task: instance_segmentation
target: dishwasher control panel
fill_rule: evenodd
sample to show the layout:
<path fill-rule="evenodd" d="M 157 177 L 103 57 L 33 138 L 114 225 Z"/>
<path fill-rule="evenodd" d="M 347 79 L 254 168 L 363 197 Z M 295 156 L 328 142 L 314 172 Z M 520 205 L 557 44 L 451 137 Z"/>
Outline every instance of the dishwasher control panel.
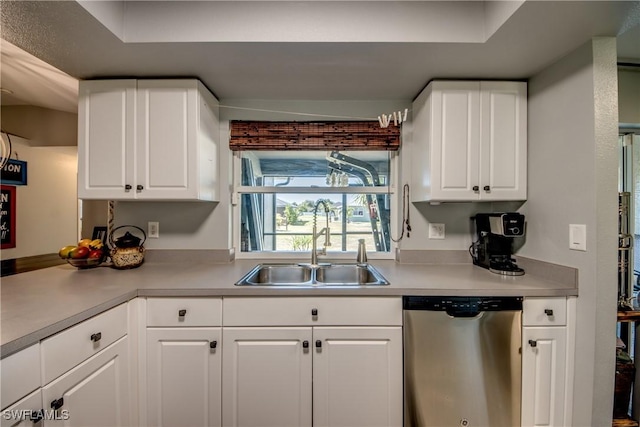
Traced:
<path fill-rule="evenodd" d="M 518 311 L 522 310 L 522 297 L 462 297 L 458 296 L 452 297 L 412 296 L 405 296 L 403 299 L 403 310 L 410 310 L 444 311 L 448 314 L 455 317 L 473 317 L 484 311 L 503 311 L 505 310 Z"/>

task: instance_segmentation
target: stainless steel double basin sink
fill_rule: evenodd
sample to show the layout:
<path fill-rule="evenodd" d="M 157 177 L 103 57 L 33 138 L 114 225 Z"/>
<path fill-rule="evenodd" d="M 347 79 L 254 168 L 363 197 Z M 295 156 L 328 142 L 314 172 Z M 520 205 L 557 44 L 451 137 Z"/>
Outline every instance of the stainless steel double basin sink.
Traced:
<path fill-rule="evenodd" d="M 296 286 L 303 287 L 308 286 L 312 287 L 327 286 L 374 286 L 389 285 L 388 281 L 372 266 L 368 264 L 331 264 L 314 266 L 307 264 L 259 264 L 234 285 L 241 286 Z"/>

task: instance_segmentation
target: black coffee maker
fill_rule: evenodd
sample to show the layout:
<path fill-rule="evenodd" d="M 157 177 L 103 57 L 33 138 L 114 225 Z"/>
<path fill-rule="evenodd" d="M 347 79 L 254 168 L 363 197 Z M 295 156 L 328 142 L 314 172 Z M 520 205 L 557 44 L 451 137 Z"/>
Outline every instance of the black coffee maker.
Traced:
<path fill-rule="evenodd" d="M 471 218 L 475 223 L 476 234 L 477 238 L 470 249 L 474 264 L 488 269 L 492 272 L 499 274 L 513 276 L 524 275 L 524 270 L 519 268 L 512 257 L 513 251 L 513 239 L 517 237 L 523 237 L 525 233 L 525 215 L 513 212 L 505 213 L 480 213 Z"/>

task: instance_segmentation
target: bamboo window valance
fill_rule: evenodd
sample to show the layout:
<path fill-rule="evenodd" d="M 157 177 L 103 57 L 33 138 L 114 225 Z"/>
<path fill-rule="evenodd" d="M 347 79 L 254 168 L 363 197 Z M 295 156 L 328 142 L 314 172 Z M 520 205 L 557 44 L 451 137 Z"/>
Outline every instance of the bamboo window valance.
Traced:
<path fill-rule="evenodd" d="M 344 121 L 322 122 L 279 122 L 257 121 L 230 121 L 230 149 L 234 151 L 245 150 L 335 150 L 341 151 L 350 150 L 398 150 L 400 146 L 400 126 L 390 126 L 382 129 L 377 121 Z"/>

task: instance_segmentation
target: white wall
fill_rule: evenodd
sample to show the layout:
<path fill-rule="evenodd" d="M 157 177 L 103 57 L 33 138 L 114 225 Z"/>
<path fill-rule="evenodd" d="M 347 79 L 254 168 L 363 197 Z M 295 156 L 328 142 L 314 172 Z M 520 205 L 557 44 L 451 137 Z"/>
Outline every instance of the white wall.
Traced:
<path fill-rule="evenodd" d="M 1 250 L 0 255 L 1 260 L 53 253 L 57 253 L 60 247 L 77 243 L 78 231 L 77 168 L 77 147 L 58 147 L 30 146 L 29 141 L 16 137 L 11 137 L 13 153 L 18 155 L 19 160 L 27 161 L 28 173 L 28 186 L 16 186 L 17 207 L 16 212 L 16 248 Z"/>
<path fill-rule="evenodd" d="M 64 111 L 55 110 L 47 108 L 28 105 L 1 106 L 2 130 L 29 140 L 32 146 L 77 146 L 77 134 L 78 125 L 77 114 Z"/>
<path fill-rule="evenodd" d="M 615 330 L 617 294 L 617 81 L 615 38 L 594 39 L 531 78 L 529 82 L 528 199 L 520 211 L 528 218 L 527 242 L 520 252 L 523 256 L 574 267 L 579 270 L 579 296 L 577 306 L 577 321 L 573 418 L 575 426 L 603 426 L 611 423 L 615 357 Z M 587 252 L 569 251 L 569 227 L 571 223 L 587 225 Z"/>

